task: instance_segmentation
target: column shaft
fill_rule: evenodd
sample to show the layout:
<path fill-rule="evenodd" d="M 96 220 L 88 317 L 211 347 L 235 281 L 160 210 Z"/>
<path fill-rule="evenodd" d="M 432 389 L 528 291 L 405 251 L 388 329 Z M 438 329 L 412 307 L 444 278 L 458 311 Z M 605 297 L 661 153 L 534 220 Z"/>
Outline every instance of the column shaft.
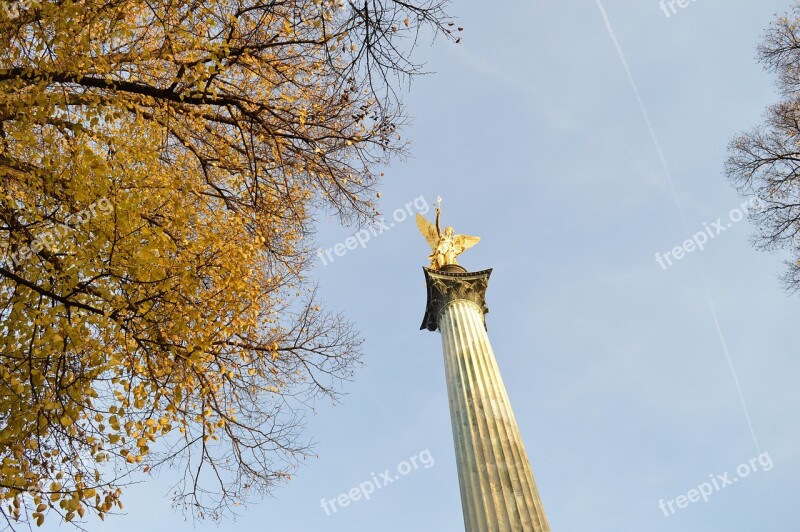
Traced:
<path fill-rule="evenodd" d="M 466 532 L 549 532 L 549 528 L 518 427 L 486 332 L 483 315 L 484 311 L 476 302 L 465 299 L 452 299 L 443 306 L 437 320 L 442 337 L 449 402 Z"/>

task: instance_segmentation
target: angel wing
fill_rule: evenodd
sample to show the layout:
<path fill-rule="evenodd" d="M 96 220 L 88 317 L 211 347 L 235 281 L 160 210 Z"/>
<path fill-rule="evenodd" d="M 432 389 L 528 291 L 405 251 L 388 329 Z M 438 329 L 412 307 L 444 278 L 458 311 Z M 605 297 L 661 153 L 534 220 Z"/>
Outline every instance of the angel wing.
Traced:
<path fill-rule="evenodd" d="M 480 237 L 475 236 L 463 235 L 457 235 L 452 238 L 454 243 L 459 249 L 458 254 L 459 254 L 475 245 L 480 241 Z"/>
<path fill-rule="evenodd" d="M 416 213 L 416 222 L 420 232 L 425 238 L 432 250 L 436 251 L 439 241 L 439 236 L 436 227 L 432 224 L 419 213 Z"/>

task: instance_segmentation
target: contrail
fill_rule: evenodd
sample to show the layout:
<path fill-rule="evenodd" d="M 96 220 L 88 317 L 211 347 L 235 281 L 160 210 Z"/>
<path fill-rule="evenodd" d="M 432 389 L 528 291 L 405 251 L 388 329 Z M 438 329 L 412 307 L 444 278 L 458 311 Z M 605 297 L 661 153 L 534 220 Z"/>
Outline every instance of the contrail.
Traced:
<path fill-rule="evenodd" d="M 677 193 L 671 173 L 659 141 L 654 129 L 630 68 L 606 12 L 601 0 L 595 0 L 604 20 L 609 35 L 616 49 L 650 134 L 651 139 L 659 158 L 664 173 L 687 234 L 691 232 L 681 200 Z M 702 282 L 709 307 L 722 348 L 738 394 L 744 416 L 746 420 L 751 437 L 759 453 L 761 449 L 752 424 L 751 419 L 742 388 L 728 349 L 726 340 L 719 322 L 716 310 L 706 279 L 705 273 L 701 264 L 699 266 Z"/>

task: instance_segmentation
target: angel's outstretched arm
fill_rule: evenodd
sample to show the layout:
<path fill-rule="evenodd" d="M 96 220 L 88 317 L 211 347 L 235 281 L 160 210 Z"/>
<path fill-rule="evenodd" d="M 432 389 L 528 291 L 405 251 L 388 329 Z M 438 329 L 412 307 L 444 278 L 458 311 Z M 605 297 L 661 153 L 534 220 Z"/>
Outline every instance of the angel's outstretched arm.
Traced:
<path fill-rule="evenodd" d="M 436 211 L 436 222 L 435 224 L 438 238 L 441 238 L 442 234 L 442 232 L 440 228 L 440 216 L 441 212 L 440 205 L 437 204 Z"/>

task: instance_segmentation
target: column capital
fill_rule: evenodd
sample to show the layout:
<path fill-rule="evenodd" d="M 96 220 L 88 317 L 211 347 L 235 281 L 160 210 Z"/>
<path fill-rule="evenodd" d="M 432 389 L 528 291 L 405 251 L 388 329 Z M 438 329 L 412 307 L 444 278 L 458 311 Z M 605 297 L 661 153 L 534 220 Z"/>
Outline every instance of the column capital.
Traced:
<path fill-rule="evenodd" d="M 488 269 L 476 272 L 468 272 L 460 268 L 453 268 L 449 271 L 433 270 L 427 267 L 423 267 L 427 289 L 427 300 L 424 318 L 420 329 L 424 330 L 435 331 L 439 328 L 439 317 L 441 312 L 450 302 L 458 300 L 466 300 L 477 304 L 482 310 L 484 315 L 489 312 L 485 300 L 485 296 L 488 282 L 492 269 Z"/>

